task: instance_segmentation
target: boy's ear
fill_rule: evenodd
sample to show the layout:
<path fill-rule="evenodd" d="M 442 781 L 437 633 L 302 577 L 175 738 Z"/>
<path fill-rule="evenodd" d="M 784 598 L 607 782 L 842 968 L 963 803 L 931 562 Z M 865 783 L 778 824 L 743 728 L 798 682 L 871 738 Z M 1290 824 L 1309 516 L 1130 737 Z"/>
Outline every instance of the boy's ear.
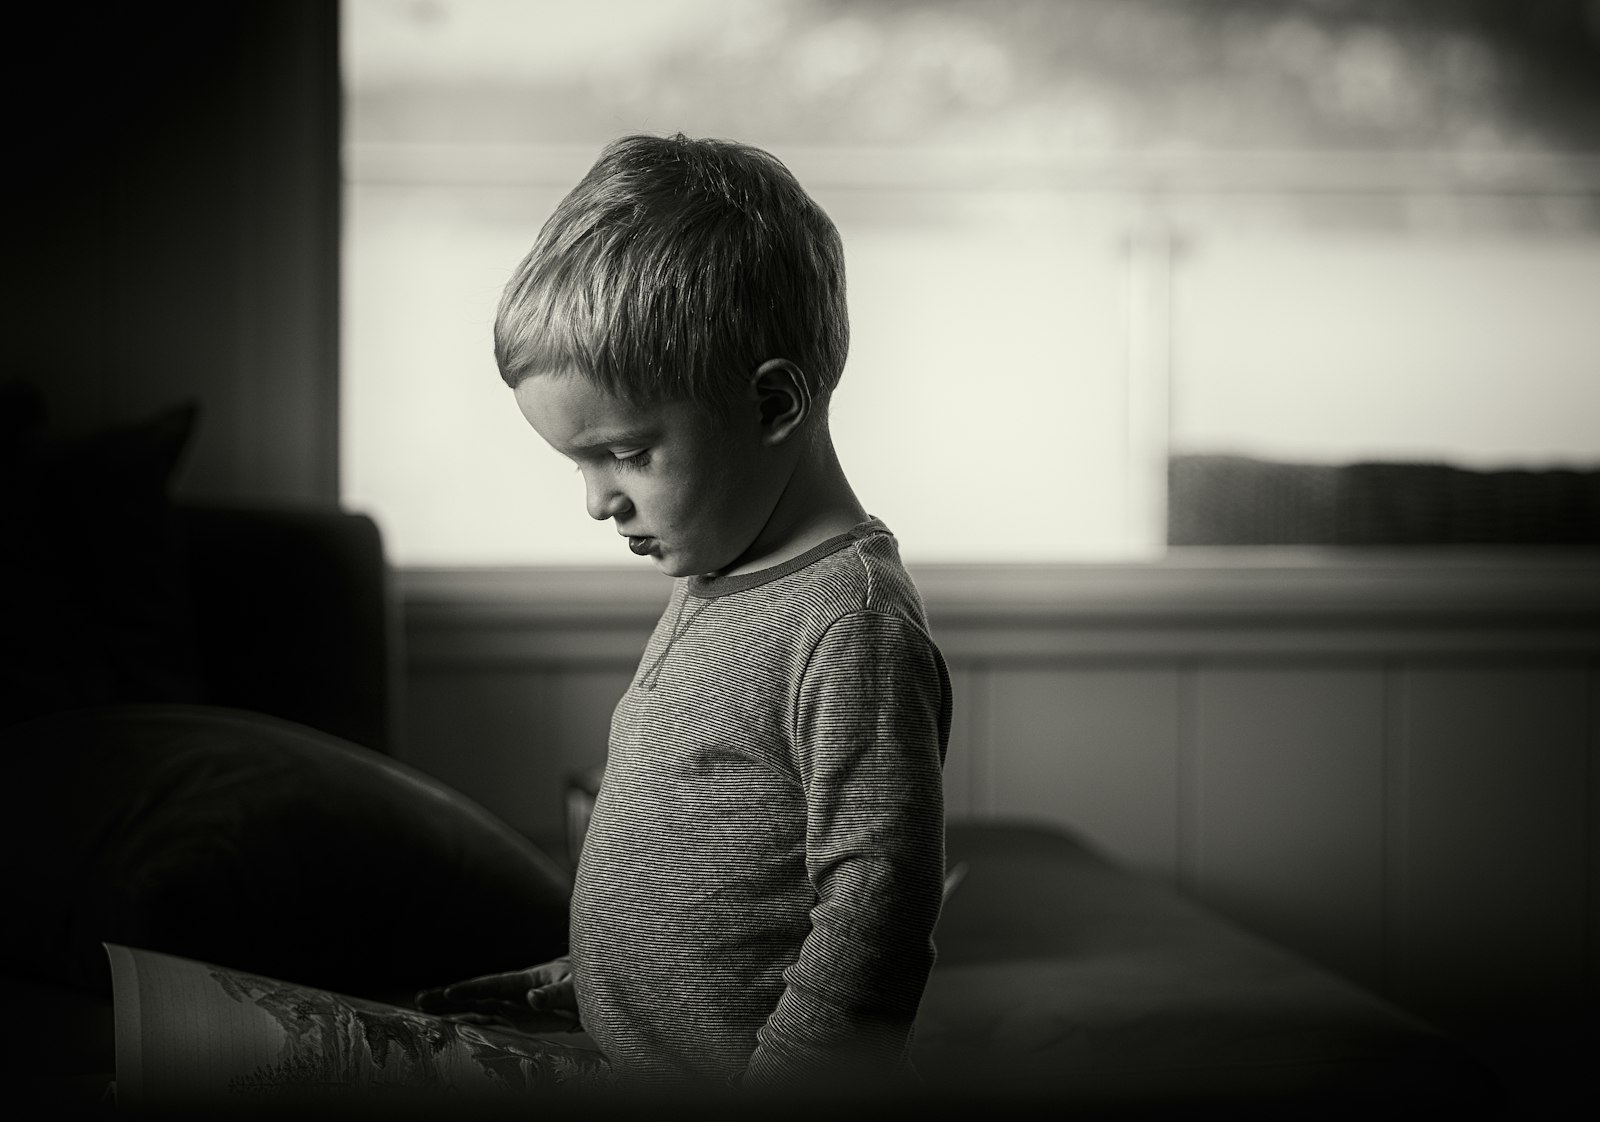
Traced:
<path fill-rule="evenodd" d="M 810 414 L 812 401 L 809 384 L 803 373 L 795 363 L 786 359 L 773 359 L 763 362 L 752 377 L 751 385 L 758 411 L 763 441 L 770 444 L 780 443 L 800 427 Z"/>

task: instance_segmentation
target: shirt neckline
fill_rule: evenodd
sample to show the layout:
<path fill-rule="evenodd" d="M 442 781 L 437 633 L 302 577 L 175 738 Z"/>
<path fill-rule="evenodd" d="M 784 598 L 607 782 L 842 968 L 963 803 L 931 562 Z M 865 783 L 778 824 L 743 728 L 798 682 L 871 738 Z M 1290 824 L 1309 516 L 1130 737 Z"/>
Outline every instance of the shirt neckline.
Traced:
<path fill-rule="evenodd" d="M 751 572 L 731 576 L 697 575 L 687 578 L 686 587 L 689 594 L 703 598 L 709 598 L 741 592 L 765 584 L 796 572 L 858 541 L 875 534 L 889 532 L 887 526 L 878 518 L 870 517 L 849 530 L 829 538 L 798 555 L 776 565 Z"/>

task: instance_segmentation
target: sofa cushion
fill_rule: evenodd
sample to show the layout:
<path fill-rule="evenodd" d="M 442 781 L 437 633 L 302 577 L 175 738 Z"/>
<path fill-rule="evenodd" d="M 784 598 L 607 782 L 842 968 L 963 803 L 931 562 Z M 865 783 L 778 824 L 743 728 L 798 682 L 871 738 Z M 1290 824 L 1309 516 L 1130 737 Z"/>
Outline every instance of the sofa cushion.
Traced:
<path fill-rule="evenodd" d="M 53 715 L 0 731 L 0 755 L 7 777 L 0 800 L 0 842 L 15 915 L 28 921 L 4 925 L 5 972 L 109 994 L 103 940 L 172 953 L 351 994 L 392 999 L 416 988 L 540 962 L 565 950 L 568 885 L 557 865 L 477 804 L 394 760 L 296 724 L 241 711 L 195 706 L 125 706 Z"/>
<path fill-rule="evenodd" d="M 1124 871 L 1065 833 L 1027 823 L 952 824 L 948 840 L 948 857 L 968 870 L 941 916 L 935 936 L 939 956 L 916 1022 L 915 1062 L 936 1094 L 982 1102 L 1094 1109 L 1146 1107 L 1292 1110 L 1281 1117 L 1322 1117 L 1311 1109 L 1327 1107 L 1336 1117 L 1384 1102 L 1468 1108 L 1485 1101 L 1489 1086 L 1482 1070 L 1430 1027 L 1358 987 L 1221 919 L 1162 885 Z"/>

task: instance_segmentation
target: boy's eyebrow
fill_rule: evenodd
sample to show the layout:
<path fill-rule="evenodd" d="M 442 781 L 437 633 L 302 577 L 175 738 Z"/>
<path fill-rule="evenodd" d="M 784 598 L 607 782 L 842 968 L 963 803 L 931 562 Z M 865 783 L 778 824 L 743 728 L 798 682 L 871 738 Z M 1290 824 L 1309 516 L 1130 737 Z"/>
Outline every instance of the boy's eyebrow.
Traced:
<path fill-rule="evenodd" d="M 649 428 L 618 430 L 599 430 L 595 432 L 584 432 L 577 434 L 567 446 L 569 452 L 587 452 L 614 445 L 625 445 L 647 441 L 654 436 L 654 430 Z"/>

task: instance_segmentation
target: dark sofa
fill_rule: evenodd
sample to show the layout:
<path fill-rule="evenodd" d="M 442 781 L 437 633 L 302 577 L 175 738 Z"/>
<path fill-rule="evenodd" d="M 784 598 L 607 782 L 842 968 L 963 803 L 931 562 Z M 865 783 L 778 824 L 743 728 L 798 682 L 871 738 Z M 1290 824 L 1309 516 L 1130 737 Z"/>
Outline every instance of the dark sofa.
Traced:
<path fill-rule="evenodd" d="M 192 696 L 188 701 L 69 706 L 0 729 L 7 778 L 0 827 L 13 895 L 0 991 L 7 1084 L 36 1104 L 101 1109 L 113 1066 L 109 994 L 101 939 L 145 946 L 362 995 L 393 998 L 444 980 L 531 963 L 557 951 L 565 934 L 564 870 L 471 801 L 385 756 L 392 643 L 381 549 L 369 519 L 334 511 L 180 512 Z M 939 957 L 916 1029 L 922 1092 L 896 1101 L 919 1116 L 1342 1117 L 1390 1107 L 1493 1115 L 1493 1090 L 1473 1063 L 1427 1026 L 1285 951 L 1252 937 L 1165 888 L 1128 873 L 1061 831 L 1020 823 L 952 823 L 949 858 L 967 867 L 939 922 Z"/>
<path fill-rule="evenodd" d="M 10 720 L 0 731 L 0 844 L 9 891 L 7 923 L 0 927 L 0 1053 L 6 1096 L 42 1109 L 98 1109 L 114 1070 L 109 974 L 102 940 L 162 950 L 370 997 L 402 1001 L 417 989 L 559 953 L 564 945 L 568 883 L 563 869 L 476 804 L 381 753 L 390 738 L 393 626 L 378 530 L 367 517 L 327 509 L 220 509 L 177 506 L 162 529 L 165 620 L 142 607 L 130 614 L 85 611 L 67 624 L 75 642 L 99 642 L 91 673 L 74 679 L 70 659 L 52 668 L 47 648 L 11 698 Z M 44 625 L 56 616 L 42 603 L 33 615 Z M 44 690 L 47 670 L 69 679 Z"/>

